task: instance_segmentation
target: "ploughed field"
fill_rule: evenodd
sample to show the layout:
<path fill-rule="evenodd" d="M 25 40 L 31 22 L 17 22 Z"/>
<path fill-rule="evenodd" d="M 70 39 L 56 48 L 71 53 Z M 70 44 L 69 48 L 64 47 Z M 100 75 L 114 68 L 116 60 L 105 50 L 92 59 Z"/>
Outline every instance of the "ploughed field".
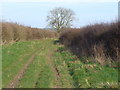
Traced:
<path fill-rule="evenodd" d="M 118 86 L 118 72 L 117 68 L 113 68 L 108 66 L 102 66 L 96 63 L 84 63 L 80 60 L 91 59 L 91 57 L 87 58 L 89 57 L 78 58 L 67 50 L 65 48 L 63 45 L 56 44 L 54 43 L 56 39 L 43 39 L 41 40 L 34 40 L 21 42 L 17 42 L 12 44 L 3 45 L 2 50 L 2 87 L 5 88 L 117 88 Z"/>

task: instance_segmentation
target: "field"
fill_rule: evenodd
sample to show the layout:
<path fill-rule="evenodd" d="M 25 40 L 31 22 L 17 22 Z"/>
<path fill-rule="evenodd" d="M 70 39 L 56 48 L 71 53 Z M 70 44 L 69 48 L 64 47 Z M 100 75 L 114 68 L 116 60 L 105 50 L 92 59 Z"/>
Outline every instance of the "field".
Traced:
<path fill-rule="evenodd" d="M 120 3 L 117 2 L 117 0 L 114 0 L 114 2 L 103 1 L 90 2 L 86 2 L 79 0 L 50 0 L 52 1 L 46 0 L 41 0 L 37 1 L 35 0 L 31 2 L 21 0 L 19 3 L 15 0 L 10 0 L 10 2 L 2 2 L 2 7 L 3 11 L 2 17 L 0 23 L 0 60 L 1 60 L 0 67 L 0 86 L 2 90 L 11 89 L 40 89 L 44 88 L 51 89 L 67 89 L 65 88 L 72 89 L 98 89 L 96 88 L 105 89 L 113 89 L 118 90 L 120 87 L 120 80 L 119 76 L 120 72 L 120 26 L 120 19 L 118 13 L 118 8 L 120 11 Z"/>
<path fill-rule="evenodd" d="M 63 45 L 56 44 L 54 43 L 58 40 L 55 38 L 46 38 L 39 40 L 20 41 L 20 42 L 11 43 L 4 45 L 3 44 L 2 53 L 2 87 L 5 88 L 118 88 L 118 72 L 117 68 L 104 65 L 103 66 L 97 63 L 93 62 L 88 62 L 84 63 L 81 61 L 85 61 L 93 59 L 92 57 L 85 57 L 79 58 L 75 55 L 74 55 L 66 49 Z"/>

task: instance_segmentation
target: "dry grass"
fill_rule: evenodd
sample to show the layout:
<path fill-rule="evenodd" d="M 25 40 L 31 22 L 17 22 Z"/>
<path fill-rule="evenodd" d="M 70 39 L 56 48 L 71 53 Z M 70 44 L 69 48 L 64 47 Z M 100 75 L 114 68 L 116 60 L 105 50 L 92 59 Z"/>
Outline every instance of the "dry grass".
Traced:
<path fill-rule="evenodd" d="M 103 23 L 99 24 L 89 25 L 85 27 L 77 29 L 66 29 L 62 30 L 61 34 L 59 39 L 61 43 L 65 45 L 67 48 L 68 46 L 70 50 L 79 57 L 84 57 L 84 56 L 86 57 L 93 56 L 97 59 L 99 63 L 104 64 L 104 63 L 106 59 L 103 58 L 110 58 L 115 61 L 118 61 L 118 58 L 120 55 L 119 47 L 117 46 L 120 46 L 120 31 L 119 26 L 120 28 L 120 22 L 114 22 L 112 23 Z"/>
<path fill-rule="evenodd" d="M 8 22 L 1 22 L 0 24 L 2 24 L 2 34 L 1 33 L 0 38 L 2 36 L 2 40 L 1 44 L 4 44 L 14 42 L 28 40 L 33 40 L 45 38 L 52 38 L 57 36 L 57 32 L 50 30 L 46 30 L 35 28 L 28 27 L 23 25 L 20 25 L 16 23 Z"/>

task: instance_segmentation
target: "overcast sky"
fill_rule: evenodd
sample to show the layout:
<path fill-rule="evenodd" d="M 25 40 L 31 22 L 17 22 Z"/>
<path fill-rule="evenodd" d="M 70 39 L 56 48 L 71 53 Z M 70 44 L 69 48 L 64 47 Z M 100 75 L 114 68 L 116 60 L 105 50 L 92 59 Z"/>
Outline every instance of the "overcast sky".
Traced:
<path fill-rule="evenodd" d="M 56 7 L 61 7 L 68 8 L 72 9 L 75 13 L 76 15 L 76 19 L 74 23 L 74 27 L 81 27 L 90 24 L 104 22 L 110 22 L 116 20 L 118 16 L 118 3 L 116 2 L 77 2 L 73 0 L 70 2 L 58 2 L 52 1 L 54 2 L 50 2 L 46 0 L 44 1 L 46 2 L 4 2 L 2 5 L 2 16 L 4 20 L 14 22 L 18 22 L 18 23 L 33 27 L 44 28 L 47 26 L 46 17 L 47 16 L 49 11 Z"/>

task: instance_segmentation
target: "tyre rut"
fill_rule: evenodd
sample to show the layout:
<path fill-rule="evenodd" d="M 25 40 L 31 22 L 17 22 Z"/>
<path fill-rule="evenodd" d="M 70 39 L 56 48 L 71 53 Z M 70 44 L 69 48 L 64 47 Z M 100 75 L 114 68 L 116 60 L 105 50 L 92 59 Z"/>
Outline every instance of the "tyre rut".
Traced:
<path fill-rule="evenodd" d="M 14 78 L 8 85 L 7 88 L 15 88 L 18 84 L 21 78 L 22 78 L 28 67 L 32 62 L 34 59 L 36 55 L 36 51 L 27 62 L 27 64 L 26 62 L 22 68 Z"/>

